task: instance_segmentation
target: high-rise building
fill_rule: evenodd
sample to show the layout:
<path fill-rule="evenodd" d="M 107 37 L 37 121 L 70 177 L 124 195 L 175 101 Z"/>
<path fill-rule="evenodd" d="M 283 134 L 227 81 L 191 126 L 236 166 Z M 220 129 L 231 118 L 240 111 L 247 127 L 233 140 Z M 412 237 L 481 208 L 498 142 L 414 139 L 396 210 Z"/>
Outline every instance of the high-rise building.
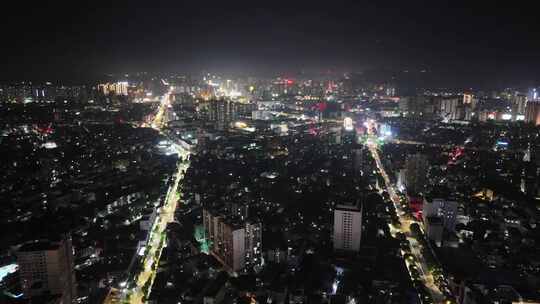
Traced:
<path fill-rule="evenodd" d="M 59 241 L 51 241 L 47 240 L 30 242 L 22 245 L 17 252 L 17 263 L 19 264 L 21 283 L 23 291 L 24 297 L 29 299 L 48 296 L 55 297 L 59 299 L 58 303 L 71 304 L 76 298 L 76 287 L 74 269 L 74 256 L 70 237 L 66 237 Z"/>
<path fill-rule="evenodd" d="M 437 216 L 430 216 L 425 218 L 424 223 L 425 230 L 427 238 L 432 241 L 438 246 L 441 246 L 443 238 L 444 227 L 442 218 Z"/>
<path fill-rule="evenodd" d="M 354 171 L 363 174 L 365 160 L 364 162 L 364 149 L 362 148 L 358 148 L 353 150 L 354 154 L 353 163 Z"/>
<path fill-rule="evenodd" d="M 455 229 L 457 214 L 458 203 L 455 200 L 435 198 L 436 199 L 425 198 L 423 205 L 423 216 L 424 220 L 431 217 L 437 217 L 441 218 L 443 227 L 447 230 L 453 232 Z"/>
<path fill-rule="evenodd" d="M 237 218 L 243 221 L 249 217 L 249 204 L 244 201 L 239 200 L 235 200 L 232 202 L 226 203 L 226 207 L 225 207 L 229 213 L 232 217 Z"/>
<path fill-rule="evenodd" d="M 251 118 L 252 114 L 253 111 L 257 110 L 257 104 L 255 103 L 250 103 L 234 102 L 233 105 L 233 110 L 237 118 Z"/>
<path fill-rule="evenodd" d="M 441 118 L 448 120 L 457 120 L 461 118 L 460 115 L 461 111 L 460 110 L 461 102 L 459 96 L 453 96 L 451 97 L 444 97 L 440 99 L 438 103 L 439 107 L 438 111 Z M 465 99 L 464 97 L 463 100 Z"/>
<path fill-rule="evenodd" d="M 128 94 L 128 82 L 122 81 L 124 82 L 107 83 L 98 85 L 98 89 L 105 95 L 113 94 L 118 95 L 122 95 L 127 96 Z"/>
<path fill-rule="evenodd" d="M 195 100 L 191 94 L 185 93 L 176 93 L 171 95 L 171 99 L 174 104 L 176 104 L 180 105 L 182 109 L 194 109 L 196 104 Z"/>
<path fill-rule="evenodd" d="M 349 251 L 358 252 L 360 248 L 362 225 L 362 204 L 358 205 L 359 204 L 352 205 L 338 204 L 334 211 L 334 218 L 333 239 L 334 249 L 338 251 Z"/>
<path fill-rule="evenodd" d="M 464 93 L 463 96 L 463 104 L 467 105 L 471 105 L 474 109 L 475 103 L 475 99 L 473 94 L 468 93 Z"/>
<path fill-rule="evenodd" d="M 234 107 L 234 102 L 227 100 L 216 100 L 214 101 L 210 101 L 208 111 L 208 119 L 216 123 L 217 129 L 222 130 L 226 128 L 233 121 L 237 119 L 236 113 Z"/>
<path fill-rule="evenodd" d="M 227 214 L 217 211 L 206 209 L 203 209 L 203 222 L 205 229 L 207 240 L 210 244 L 210 252 L 228 268 L 232 271 L 237 272 L 247 268 L 257 266 L 261 264 L 262 243 L 262 227 L 261 223 L 247 220 L 239 220 Z"/>
<path fill-rule="evenodd" d="M 512 105 L 512 114 L 513 120 L 520 120 L 519 117 L 524 117 L 526 111 L 527 99 L 525 95 L 519 94 L 517 94 L 513 96 L 512 97 L 511 101 Z"/>
<path fill-rule="evenodd" d="M 472 120 L 475 113 L 474 113 L 477 107 L 478 99 L 472 94 L 468 93 L 464 93 L 463 96 L 462 107 L 462 111 L 461 116 L 462 114 L 464 120 L 468 121 Z"/>
<path fill-rule="evenodd" d="M 273 117 L 272 112 L 264 110 L 254 110 L 256 111 L 252 111 L 252 114 L 251 119 L 254 120 L 271 120 Z"/>
<path fill-rule="evenodd" d="M 540 90 L 536 88 L 533 88 L 529 90 L 528 95 L 528 99 L 531 101 L 535 101 L 539 99 L 540 99 Z"/>
<path fill-rule="evenodd" d="M 540 154 L 535 147 L 531 147 L 530 142 L 528 147 L 523 158 L 523 168 L 521 182 L 521 191 L 527 195 L 536 198 L 540 198 L 540 165 L 539 167 L 540 159 Z"/>
<path fill-rule="evenodd" d="M 357 142 L 358 138 L 358 136 L 355 128 L 354 127 L 353 122 L 351 118 L 348 117 L 344 119 L 343 126 L 341 129 L 341 140 L 343 144 L 352 145 L 353 145 Z"/>
<path fill-rule="evenodd" d="M 399 109 L 405 116 L 412 117 L 424 117 L 433 114 L 433 105 L 427 96 L 419 95 L 406 97 L 401 98 L 399 102 Z"/>
<path fill-rule="evenodd" d="M 531 101 L 527 103 L 526 107 L 525 120 L 527 123 L 531 123 L 537 126 L 540 125 L 540 101 Z"/>
<path fill-rule="evenodd" d="M 425 189 L 427 173 L 429 168 L 429 164 L 426 156 L 422 154 L 414 154 L 407 156 L 405 164 L 405 177 L 404 181 L 407 192 L 414 194 L 420 193 Z"/>

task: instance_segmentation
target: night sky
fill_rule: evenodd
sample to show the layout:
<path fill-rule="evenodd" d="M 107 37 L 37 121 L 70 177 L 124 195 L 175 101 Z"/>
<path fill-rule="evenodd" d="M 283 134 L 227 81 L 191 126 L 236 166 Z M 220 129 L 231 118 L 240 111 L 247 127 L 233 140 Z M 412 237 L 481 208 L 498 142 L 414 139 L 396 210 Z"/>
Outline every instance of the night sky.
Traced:
<path fill-rule="evenodd" d="M 42 1 L 35 3 L 21 1 L 3 12 L 0 17 L 2 41 L 0 71 L 0 80 L 43 79 L 69 80 L 95 77 L 102 74 L 140 71 L 161 72 L 193 72 L 203 70 L 232 73 L 263 74 L 290 73 L 301 71 L 353 71 L 369 69 L 414 70 L 428 69 L 443 83 L 479 85 L 521 85 L 540 81 L 540 10 L 526 6 L 520 1 L 505 1 L 506 7 L 497 6 L 495 1 L 472 4 L 456 1 L 375 1 L 371 4 L 333 1 L 323 3 L 290 1 L 260 1 L 240 2 L 226 1 L 116 1 Z"/>

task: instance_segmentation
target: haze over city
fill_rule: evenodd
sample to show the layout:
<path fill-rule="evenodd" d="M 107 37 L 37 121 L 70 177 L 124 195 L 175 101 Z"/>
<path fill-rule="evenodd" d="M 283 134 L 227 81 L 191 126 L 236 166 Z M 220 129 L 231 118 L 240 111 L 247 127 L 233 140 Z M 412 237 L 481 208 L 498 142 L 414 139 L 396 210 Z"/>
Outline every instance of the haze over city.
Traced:
<path fill-rule="evenodd" d="M 68 81 L 72 78 L 94 78 L 107 73 L 142 72 L 196 72 L 204 70 L 222 73 L 271 74 L 298 72 L 306 70 L 350 72 L 363 69 L 420 70 L 433 71 L 439 87 L 447 82 L 461 86 L 504 85 L 509 82 L 513 85 L 537 83 L 540 64 L 538 56 L 539 42 L 535 38 L 539 28 L 537 13 L 532 4 L 499 6 L 465 1 L 438 3 L 426 1 L 389 2 L 382 5 L 375 2 L 337 2 L 333 3 L 306 1 L 288 3 L 214 2 L 174 1 L 127 1 L 78 3 L 65 1 L 50 3 L 36 3 L 30 6 L 16 2 L 1 22 L 6 47 L 1 50 L 2 80 L 54 79 Z"/>
<path fill-rule="evenodd" d="M 489 3 L 414 1 L 361 2 L 133 1 L 53 2 L 11 3 L 0 19 L 3 46 L 0 50 L 0 231 L 0 304 L 98 304 L 187 303 L 200 304 L 401 303 L 428 304 L 540 303 L 540 28 L 537 9 L 526 3 Z"/>

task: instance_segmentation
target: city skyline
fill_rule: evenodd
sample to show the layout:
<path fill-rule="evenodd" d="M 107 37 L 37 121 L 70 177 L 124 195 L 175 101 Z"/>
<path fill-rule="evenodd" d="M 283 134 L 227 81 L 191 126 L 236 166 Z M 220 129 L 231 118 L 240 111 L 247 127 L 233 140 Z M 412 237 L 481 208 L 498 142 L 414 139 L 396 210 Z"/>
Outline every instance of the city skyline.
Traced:
<path fill-rule="evenodd" d="M 523 4 L 412 1 L 406 2 L 334 2 L 120 1 L 16 3 L 0 17 L 3 46 L 0 50 L 0 166 L 0 304 L 456 304 L 540 303 L 540 74 L 539 12 Z"/>

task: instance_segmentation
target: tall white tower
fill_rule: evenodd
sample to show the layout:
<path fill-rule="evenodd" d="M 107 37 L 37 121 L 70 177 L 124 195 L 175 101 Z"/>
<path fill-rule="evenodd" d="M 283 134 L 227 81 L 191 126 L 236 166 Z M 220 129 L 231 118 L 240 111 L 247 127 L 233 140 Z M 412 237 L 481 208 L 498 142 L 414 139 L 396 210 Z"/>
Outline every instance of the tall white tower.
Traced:
<path fill-rule="evenodd" d="M 337 205 L 334 211 L 334 220 L 333 239 L 334 249 L 337 250 L 358 252 L 360 248 L 361 235 L 362 229 L 362 205 L 358 206 L 359 205 Z"/>

